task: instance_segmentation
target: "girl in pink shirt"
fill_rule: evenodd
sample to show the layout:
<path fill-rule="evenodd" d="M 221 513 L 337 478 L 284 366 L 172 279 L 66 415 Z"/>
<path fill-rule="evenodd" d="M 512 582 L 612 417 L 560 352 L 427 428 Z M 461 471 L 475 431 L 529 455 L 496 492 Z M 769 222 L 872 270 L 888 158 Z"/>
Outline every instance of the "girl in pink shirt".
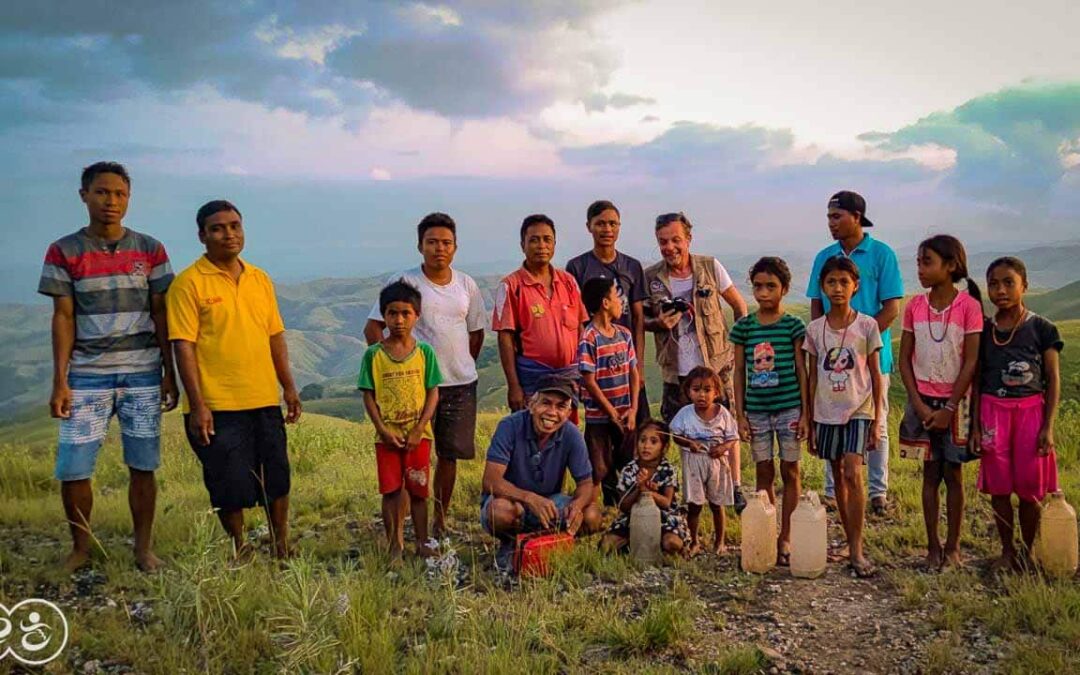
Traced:
<path fill-rule="evenodd" d="M 918 278 L 926 293 L 912 299 L 904 310 L 899 364 L 908 400 L 900 431 L 901 456 L 923 460 L 922 504 L 928 541 L 927 565 L 932 569 L 960 564 L 959 542 L 964 505 L 962 464 L 975 457 L 969 450 L 971 411 L 971 383 L 976 374 L 983 320 L 980 290 L 968 276 L 966 253 L 960 240 L 948 235 L 938 235 L 920 242 L 917 256 Z M 946 484 L 947 506 L 947 538 L 943 549 L 938 534 L 940 484 Z M 966 281 L 966 291 L 957 290 L 956 282 Z"/>

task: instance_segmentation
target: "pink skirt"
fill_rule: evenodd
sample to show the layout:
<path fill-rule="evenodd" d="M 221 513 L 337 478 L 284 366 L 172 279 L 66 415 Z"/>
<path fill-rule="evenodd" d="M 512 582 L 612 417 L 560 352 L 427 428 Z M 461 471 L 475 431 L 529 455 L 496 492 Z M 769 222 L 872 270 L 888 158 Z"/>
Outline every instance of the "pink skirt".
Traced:
<path fill-rule="evenodd" d="M 1015 493 L 1021 499 L 1028 501 L 1041 501 L 1047 493 L 1058 490 L 1058 479 L 1055 452 L 1042 456 L 1038 453 L 1038 436 L 1044 420 L 1044 397 L 1040 394 L 1019 398 L 1003 398 L 982 394 L 980 398 L 980 421 L 982 436 L 982 449 L 978 485 L 979 491 L 994 496 L 1007 496 Z"/>

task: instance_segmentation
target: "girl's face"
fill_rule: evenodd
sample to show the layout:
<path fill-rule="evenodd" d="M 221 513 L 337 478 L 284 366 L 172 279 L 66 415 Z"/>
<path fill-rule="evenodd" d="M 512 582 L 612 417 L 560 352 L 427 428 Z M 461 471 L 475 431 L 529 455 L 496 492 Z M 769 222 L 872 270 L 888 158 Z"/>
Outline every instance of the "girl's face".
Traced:
<path fill-rule="evenodd" d="M 923 288 L 932 288 L 951 281 L 951 276 L 955 269 L 955 262 L 947 262 L 936 252 L 928 248 L 921 248 L 917 255 L 917 271 L 920 284 Z"/>
<path fill-rule="evenodd" d="M 1008 310 L 1021 304 L 1024 294 L 1027 289 L 1027 284 L 1016 270 L 1007 265 L 998 265 L 987 274 L 987 287 L 990 300 L 999 310 Z"/>
<path fill-rule="evenodd" d="M 643 430 L 639 436 L 637 446 L 638 458 L 642 461 L 648 463 L 656 461 L 662 457 L 665 445 L 665 440 L 657 428 L 650 426 Z"/>
<path fill-rule="evenodd" d="M 828 273 L 821 283 L 822 289 L 832 305 L 845 306 L 849 304 L 852 297 L 858 289 L 858 282 L 849 272 L 841 270 L 833 270 Z"/>
<path fill-rule="evenodd" d="M 707 411 L 715 402 L 716 398 L 719 394 L 714 382 L 710 379 L 696 379 L 690 383 L 688 390 L 688 395 L 696 410 L 701 411 Z"/>
<path fill-rule="evenodd" d="M 782 284 L 779 278 L 773 274 L 766 272 L 758 272 L 751 280 L 754 298 L 761 309 L 774 310 L 778 307 L 787 290 Z"/>

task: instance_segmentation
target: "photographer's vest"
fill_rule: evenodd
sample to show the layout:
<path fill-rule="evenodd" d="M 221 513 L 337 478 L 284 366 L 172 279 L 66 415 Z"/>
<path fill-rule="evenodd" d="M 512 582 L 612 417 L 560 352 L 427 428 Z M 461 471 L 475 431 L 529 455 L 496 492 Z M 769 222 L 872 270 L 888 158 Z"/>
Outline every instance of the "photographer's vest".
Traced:
<path fill-rule="evenodd" d="M 710 256 L 690 255 L 691 267 L 694 289 L 692 293 L 696 332 L 702 353 L 703 362 L 721 375 L 725 382 L 730 380 L 730 372 L 733 366 L 733 349 L 727 338 L 727 330 L 723 312 L 721 292 L 715 272 L 715 259 Z M 660 301 L 673 297 L 667 264 L 662 260 L 644 270 L 645 280 L 649 295 L 647 306 L 651 316 L 660 315 Z M 664 383 L 679 383 L 678 342 L 669 330 L 654 332 L 657 358 Z"/>

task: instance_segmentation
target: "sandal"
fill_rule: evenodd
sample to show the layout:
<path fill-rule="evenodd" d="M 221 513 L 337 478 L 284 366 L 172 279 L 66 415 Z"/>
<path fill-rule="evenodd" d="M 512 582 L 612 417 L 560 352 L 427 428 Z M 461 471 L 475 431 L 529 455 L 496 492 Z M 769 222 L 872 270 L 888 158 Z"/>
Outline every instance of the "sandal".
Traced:
<path fill-rule="evenodd" d="M 778 553 L 777 556 L 776 566 L 781 567 L 790 567 L 790 553 Z"/>
<path fill-rule="evenodd" d="M 849 567 L 855 574 L 858 579 L 866 579 L 874 577 L 876 575 L 877 571 L 873 564 L 868 561 L 864 564 L 858 564 L 854 562 L 850 563 Z"/>

